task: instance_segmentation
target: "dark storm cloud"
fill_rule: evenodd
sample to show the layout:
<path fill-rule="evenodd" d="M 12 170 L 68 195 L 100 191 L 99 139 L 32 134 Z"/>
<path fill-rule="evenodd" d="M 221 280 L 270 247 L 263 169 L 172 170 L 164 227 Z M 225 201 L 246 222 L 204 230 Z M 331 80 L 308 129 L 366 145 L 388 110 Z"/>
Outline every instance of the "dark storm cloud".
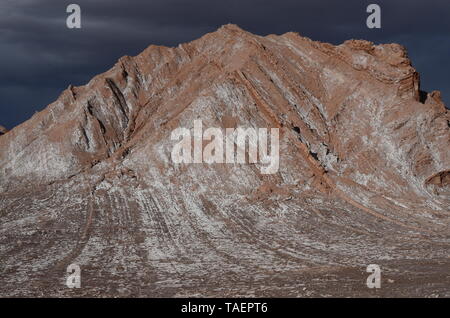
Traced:
<path fill-rule="evenodd" d="M 75 0 L 68 1 L 44 0 L 1 0 L 0 8 L 0 124 L 11 127 L 25 120 L 57 98 L 59 93 L 70 84 L 81 85 L 97 74 L 106 71 L 123 55 L 135 55 L 151 44 L 175 46 L 181 42 L 190 41 L 227 23 L 234 23 L 251 32 L 262 35 L 272 33 L 279 34 L 290 31 L 296 31 L 315 40 L 326 41 L 336 44 L 350 38 L 362 38 L 377 42 L 397 42 L 406 46 L 415 66 L 421 74 L 423 90 L 441 90 L 446 101 L 450 106 L 450 62 L 448 58 L 450 50 L 450 2 L 446 0 L 424 1 L 413 0 L 397 1 L 331 0 L 327 1 L 275 0 L 230 0 L 226 1 L 208 0 Z M 382 30 L 370 30 L 365 26 L 367 4 L 376 2 L 382 7 Z M 80 4 L 82 11 L 82 30 L 70 30 L 66 28 L 66 6 L 71 3 Z"/>

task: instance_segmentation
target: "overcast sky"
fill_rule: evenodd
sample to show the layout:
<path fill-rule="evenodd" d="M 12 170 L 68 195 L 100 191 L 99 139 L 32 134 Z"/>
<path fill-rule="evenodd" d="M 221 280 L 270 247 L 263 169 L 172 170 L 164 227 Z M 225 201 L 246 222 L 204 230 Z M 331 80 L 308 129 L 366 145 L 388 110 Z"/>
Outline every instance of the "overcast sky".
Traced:
<path fill-rule="evenodd" d="M 136 55 L 151 44 L 174 46 L 190 41 L 227 23 L 234 23 L 246 30 L 260 35 L 277 34 L 294 31 L 313 39 L 338 44 L 350 38 L 362 38 L 378 43 L 400 43 L 407 48 L 414 65 L 421 75 L 422 90 L 440 90 L 448 107 L 450 103 L 450 0 L 370 0 L 221 0 L 70 0 L 0 0 L 0 124 L 10 128 L 28 119 L 34 113 L 54 101 L 69 84 L 76 86 L 86 84 L 94 75 L 106 71 L 123 55 Z M 378 30 L 366 28 L 366 6 L 371 3 L 380 4 L 382 11 L 382 28 Z M 67 29 L 66 24 L 66 7 L 72 3 L 80 4 L 82 11 L 82 29 Z"/>

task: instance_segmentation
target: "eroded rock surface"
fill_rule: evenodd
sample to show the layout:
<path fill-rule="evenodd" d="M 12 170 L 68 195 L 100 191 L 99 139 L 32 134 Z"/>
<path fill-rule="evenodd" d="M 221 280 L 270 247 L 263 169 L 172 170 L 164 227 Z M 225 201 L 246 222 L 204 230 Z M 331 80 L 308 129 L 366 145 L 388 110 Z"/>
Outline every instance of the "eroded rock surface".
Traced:
<path fill-rule="evenodd" d="M 369 41 L 351 40 L 337 46 L 313 41 L 293 33 L 263 37 L 250 34 L 233 25 L 228 25 L 195 41 L 172 48 L 151 46 L 136 57 L 124 57 L 110 70 L 95 77 L 86 86 L 69 88 L 47 108 L 0 138 L 0 296 L 391 296 L 450 296 L 449 257 L 450 239 L 450 116 L 437 92 L 421 92 L 419 77 L 402 46 L 395 44 L 375 45 Z M 170 138 L 171 130 L 180 127 L 192 128 L 194 119 L 201 119 L 205 127 L 280 127 L 280 170 L 274 175 L 262 175 L 255 165 L 206 164 L 176 165 L 169 158 L 174 143 Z M 366 287 L 366 265 L 380 264 L 383 272 L 383 287 L 375 292 Z M 82 288 L 74 290 L 65 287 L 67 265 L 80 264 L 82 271 Z"/>

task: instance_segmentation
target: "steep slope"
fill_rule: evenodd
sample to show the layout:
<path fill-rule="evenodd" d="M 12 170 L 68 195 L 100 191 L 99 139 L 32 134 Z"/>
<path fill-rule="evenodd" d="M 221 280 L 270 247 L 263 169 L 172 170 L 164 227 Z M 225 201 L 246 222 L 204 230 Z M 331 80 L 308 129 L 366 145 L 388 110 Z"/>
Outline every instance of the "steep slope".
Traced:
<path fill-rule="evenodd" d="M 195 41 L 172 48 L 151 46 L 136 57 L 124 57 L 110 70 L 81 87 L 70 86 L 55 102 L 29 120 L 0 138 L 0 246 L 1 263 L 0 294 L 5 295 L 58 295 L 175 296 L 186 295 L 227 296 L 248 295 L 271 296 L 352 295 L 375 294 L 365 287 L 365 265 L 378 263 L 394 283 L 376 295 L 448 295 L 450 188 L 450 117 L 437 92 L 427 94 L 420 90 L 419 77 L 402 46 L 395 44 L 375 45 L 367 41 L 351 40 L 337 46 L 312 41 L 293 33 L 263 37 L 250 34 L 233 25 L 228 25 Z M 173 130 L 180 127 L 192 128 L 198 118 L 207 127 L 259 127 L 280 129 L 280 162 L 278 174 L 264 175 L 254 164 L 174 164 L 170 157 L 174 142 L 170 137 Z M 66 266 L 73 262 L 83 268 L 83 288 L 75 291 L 65 288 Z"/>

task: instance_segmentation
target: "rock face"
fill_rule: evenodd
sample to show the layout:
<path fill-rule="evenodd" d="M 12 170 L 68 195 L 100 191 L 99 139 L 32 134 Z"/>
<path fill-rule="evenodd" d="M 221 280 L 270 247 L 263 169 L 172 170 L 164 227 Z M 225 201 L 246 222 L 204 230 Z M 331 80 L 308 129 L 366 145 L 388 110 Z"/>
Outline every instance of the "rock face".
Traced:
<path fill-rule="evenodd" d="M 4 127 L 0 125 L 0 136 L 5 134 L 7 131 L 8 130 Z"/>
<path fill-rule="evenodd" d="M 402 46 L 395 44 L 376 45 L 363 40 L 351 40 L 337 46 L 313 41 L 293 33 L 263 37 L 250 34 L 233 25 L 228 25 L 195 41 L 172 48 L 151 46 L 136 57 L 124 57 L 110 70 L 81 87 L 70 87 L 44 110 L 0 138 L 0 296 L 308 296 L 449 296 L 450 202 L 450 116 L 436 91 L 428 94 L 420 90 L 419 77 Z M 171 132 L 178 127 L 191 128 L 197 118 L 207 127 L 275 127 L 280 129 L 280 164 L 278 173 L 266 176 L 251 164 L 173 164 Z M 375 291 L 366 287 L 366 266 L 373 263 L 381 266 L 385 288 Z M 78 264 L 82 271 L 82 289 L 68 289 L 65 284 L 69 264 Z"/>

